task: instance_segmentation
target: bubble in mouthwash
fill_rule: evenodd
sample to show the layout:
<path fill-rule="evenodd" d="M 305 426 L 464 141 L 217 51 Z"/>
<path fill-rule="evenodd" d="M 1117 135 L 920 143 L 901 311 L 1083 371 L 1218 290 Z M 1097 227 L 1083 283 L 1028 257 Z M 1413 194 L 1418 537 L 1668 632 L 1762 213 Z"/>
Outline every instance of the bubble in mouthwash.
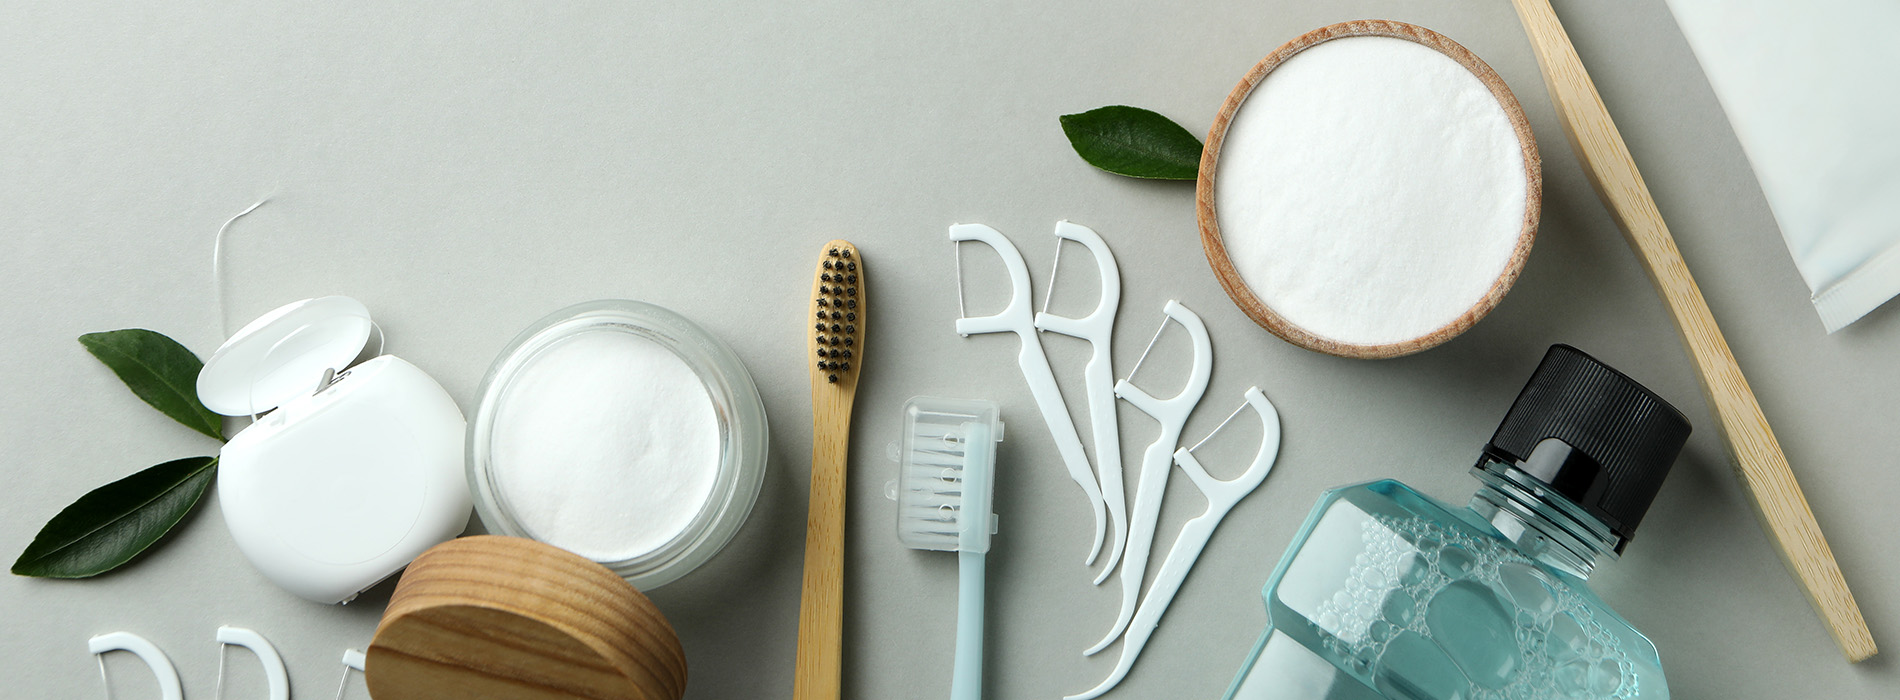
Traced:
<path fill-rule="evenodd" d="M 1369 675 L 1389 694 L 1468 698 L 1472 700 L 1527 700 L 1543 698 L 1633 699 L 1638 694 L 1634 664 L 1611 628 L 1599 622 L 1594 608 L 1586 600 L 1504 542 L 1455 530 L 1427 520 L 1374 515 L 1361 523 L 1363 552 L 1357 555 L 1342 586 L 1315 610 L 1325 645 L 1353 671 Z"/>

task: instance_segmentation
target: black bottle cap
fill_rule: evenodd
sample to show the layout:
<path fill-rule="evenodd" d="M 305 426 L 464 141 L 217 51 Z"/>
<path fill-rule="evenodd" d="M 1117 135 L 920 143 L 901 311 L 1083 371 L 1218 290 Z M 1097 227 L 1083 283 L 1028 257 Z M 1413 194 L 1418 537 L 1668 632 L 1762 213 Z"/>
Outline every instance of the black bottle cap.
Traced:
<path fill-rule="evenodd" d="M 1569 345 L 1553 344 L 1483 451 L 1487 457 L 1516 467 L 1601 520 L 1619 538 L 1617 549 L 1631 538 L 1692 430 L 1680 411 L 1637 382 Z"/>

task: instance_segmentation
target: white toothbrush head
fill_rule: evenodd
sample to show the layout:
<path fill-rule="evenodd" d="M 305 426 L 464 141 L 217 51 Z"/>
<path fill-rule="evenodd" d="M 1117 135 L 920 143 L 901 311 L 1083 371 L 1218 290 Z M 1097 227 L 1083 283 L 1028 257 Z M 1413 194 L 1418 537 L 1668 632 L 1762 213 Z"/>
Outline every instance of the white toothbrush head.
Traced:
<path fill-rule="evenodd" d="M 1002 440 L 1003 426 L 997 406 L 993 402 L 918 396 L 906 403 L 898 494 L 897 538 L 913 549 L 987 553 L 995 525 L 992 504 L 996 444 Z"/>

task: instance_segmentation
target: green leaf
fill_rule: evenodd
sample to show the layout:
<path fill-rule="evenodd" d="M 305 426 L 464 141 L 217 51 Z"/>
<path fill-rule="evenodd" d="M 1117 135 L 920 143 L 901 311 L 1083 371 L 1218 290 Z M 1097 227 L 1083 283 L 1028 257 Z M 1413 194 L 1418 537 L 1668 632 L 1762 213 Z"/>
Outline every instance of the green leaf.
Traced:
<path fill-rule="evenodd" d="M 222 418 L 205 407 L 196 394 L 196 377 L 204 365 L 188 349 L 166 336 L 146 329 L 125 329 L 82 335 L 78 341 L 92 354 L 116 373 L 133 392 L 147 403 L 185 426 L 222 441 Z"/>
<path fill-rule="evenodd" d="M 1060 116 L 1063 129 L 1077 153 L 1091 165 L 1109 172 L 1132 177 L 1154 179 L 1193 180 L 1197 178 L 1203 145 L 1194 135 L 1162 115 L 1149 110 L 1126 106 L 1109 106 L 1085 112 Z"/>
<path fill-rule="evenodd" d="M 81 497 L 49 520 L 10 569 L 16 575 L 58 578 L 84 578 L 105 572 L 124 564 L 162 537 L 193 508 L 216 475 L 217 458 L 208 456 L 181 459 L 162 463 L 101 487 Z"/>

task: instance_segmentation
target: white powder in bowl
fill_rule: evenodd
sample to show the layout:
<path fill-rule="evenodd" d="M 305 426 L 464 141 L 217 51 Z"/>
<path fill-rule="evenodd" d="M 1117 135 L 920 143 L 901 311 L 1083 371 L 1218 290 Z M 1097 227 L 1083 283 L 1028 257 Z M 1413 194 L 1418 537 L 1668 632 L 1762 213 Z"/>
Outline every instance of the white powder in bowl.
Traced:
<path fill-rule="evenodd" d="M 657 550 L 681 534 L 709 500 L 721 461 L 721 444 L 715 408 L 705 385 L 689 365 L 665 346 L 630 332 L 602 328 L 563 338 L 539 352 L 503 391 L 493 425 L 493 467 L 499 487 L 521 525 L 538 539 L 600 562 L 623 561 Z"/>
<path fill-rule="evenodd" d="M 1229 259 L 1255 296 L 1289 322 L 1323 338 L 1354 345 L 1381 345 L 1420 338 L 1452 322 L 1482 299 L 1510 261 L 1522 227 L 1526 204 L 1526 175 L 1520 143 L 1504 109 L 1477 76 L 1439 51 L 1404 39 L 1365 36 L 1341 38 L 1316 44 L 1273 68 L 1245 99 L 1227 128 L 1214 183 L 1217 222 Z"/>

